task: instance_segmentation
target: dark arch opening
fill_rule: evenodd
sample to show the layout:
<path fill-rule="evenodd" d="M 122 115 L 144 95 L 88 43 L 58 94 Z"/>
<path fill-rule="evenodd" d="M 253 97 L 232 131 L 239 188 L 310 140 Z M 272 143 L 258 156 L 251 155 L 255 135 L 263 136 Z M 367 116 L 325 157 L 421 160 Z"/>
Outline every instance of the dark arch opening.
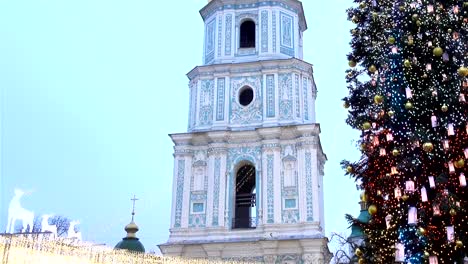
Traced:
<path fill-rule="evenodd" d="M 239 96 L 239 103 L 243 106 L 248 106 L 253 100 L 254 96 L 253 89 L 250 87 L 246 86 L 240 91 Z"/>
<path fill-rule="evenodd" d="M 255 179 L 256 175 L 256 170 L 254 166 L 250 164 L 246 164 L 239 168 L 236 175 L 236 185 L 235 208 L 235 217 L 233 220 L 233 228 L 256 228 L 256 220 L 252 211 L 252 207 L 256 207 L 256 190 L 255 192 L 256 183 Z"/>
<path fill-rule="evenodd" d="M 252 20 L 248 20 L 244 22 L 243 22 L 240 27 L 240 48 L 254 48 L 255 46 L 255 24 Z"/>

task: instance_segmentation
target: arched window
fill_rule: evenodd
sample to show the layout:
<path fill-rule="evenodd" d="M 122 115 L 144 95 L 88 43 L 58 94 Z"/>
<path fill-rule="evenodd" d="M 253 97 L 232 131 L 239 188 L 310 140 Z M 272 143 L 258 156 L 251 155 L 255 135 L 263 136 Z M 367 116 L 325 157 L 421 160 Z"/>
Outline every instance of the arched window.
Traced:
<path fill-rule="evenodd" d="M 240 48 L 254 48 L 255 46 L 255 23 L 251 20 L 246 20 L 241 24 L 240 29 Z"/>
<path fill-rule="evenodd" d="M 239 168 L 236 175 L 235 212 L 235 217 L 233 220 L 233 228 L 256 228 L 256 221 L 255 217 L 257 215 L 252 213 L 252 208 L 256 207 L 256 183 L 255 179 L 256 175 L 256 170 L 254 166 L 250 164 L 245 164 Z"/>

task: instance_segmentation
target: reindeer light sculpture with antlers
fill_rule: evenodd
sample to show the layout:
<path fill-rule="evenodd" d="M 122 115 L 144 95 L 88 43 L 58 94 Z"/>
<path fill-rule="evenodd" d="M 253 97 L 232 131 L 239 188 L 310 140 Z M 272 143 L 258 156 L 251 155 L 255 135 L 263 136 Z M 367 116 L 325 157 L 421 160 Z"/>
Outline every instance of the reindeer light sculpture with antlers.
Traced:
<path fill-rule="evenodd" d="M 14 233 L 15 225 L 16 221 L 21 220 L 22 222 L 22 228 L 21 232 L 24 233 L 29 225 L 30 232 L 32 231 L 34 218 L 34 214 L 33 212 L 22 207 L 20 200 L 23 195 L 28 193 L 20 189 L 14 189 L 14 196 L 11 201 L 9 206 L 8 213 L 7 233 Z"/>

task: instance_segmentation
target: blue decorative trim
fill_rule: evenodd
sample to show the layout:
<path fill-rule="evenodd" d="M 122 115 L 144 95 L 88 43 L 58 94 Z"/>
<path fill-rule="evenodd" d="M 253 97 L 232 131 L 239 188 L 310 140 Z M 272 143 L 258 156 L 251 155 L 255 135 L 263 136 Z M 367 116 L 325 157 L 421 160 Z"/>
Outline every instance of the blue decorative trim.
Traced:
<path fill-rule="evenodd" d="M 283 47 L 280 47 L 280 52 L 284 54 L 289 56 L 294 57 L 294 50 L 292 49 L 287 48 Z"/>
<path fill-rule="evenodd" d="M 276 53 L 276 40 L 277 42 L 276 35 L 276 27 L 277 23 L 276 18 L 276 12 L 274 9 L 272 12 L 272 43 L 273 53 Z"/>
<path fill-rule="evenodd" d="M 214 19 L 206 25 L 205 47 L 205 64 L 207 64 L 213 61 L 214 60 L 215 42 L 215 32 L 216 20 Z"/>
<path fill-rule="evenodd" d="M 241 77 L 236 77 L 231 79 L 231 83 L 232 87 L 231 90 L 230 115 L 230 124 L 236 124 L 247 125 L 263 121 L 263 106 L 262 87 L 263 80 L 262 76 L 258 75 L 259 76 Z M 247 106 L 243 106 L 238 102 L 238 98 L 239 92 L 244 86 L 248 86 L 252 88 L 254 92 L 254 98 L 252 102 Z"/>
<path fill-rule="evenodd" d="M 273 180 L 274 182 L 273 175 L 273 163 L 274 155 L 270 154 L 268 155 L 267 156 L 267 223 L 274 223 L 274 202 L 275 198 L 274 195 L 274 191 Z"/>
<path fill-rule="evenodd" d="M 194 126 L 194 114 L 193 116 L 194 111 L 193 106 L 195 102 L 194 97 L 193 98 L 194 94 L 193 88 L 194 87 L 190 86 L 189 95 L 190 100 L 189 101 L 189 119 L 188 129 L 191 130 Z"/>
<path fill-rule="evenodd" d="M 264 52 L 268 52 L 268 11 L 262 11 L 261 14 L 261 51 Z"/>
<path fill-rule="evenodd" d="M 306 77 L 304 77 L 303 80 L 303 92 L 304 96 L 303 100 L 304 104 L 304 118 L 305 120 L 309 120 L 309 116 L 308 93 L 308 81 Z"/>
<path fill-rule="evenodd" d="M 185 160 L 178 160 L 177 166 L 178 166 L 177 176 L 177 180 L 176 185 L 177 183 L 176 198 L 175 219 L 174 227 L 176 228 L 181 227 L 182 203 L 183 205 L 183 194 L 185 167 Z"/>
<path fill-rule="evenodd" d="M 223 16 L 219 15 L 217 20 L 218 26 L 218 57 L 221 57 L 222 45 L 222 17 Z"/>
<path fill-rule="evenodd" d="M 280 45 L 287 48 L 294 48 L 294 40 L 293 21 L 293 17 L 289 15 L 282 12 L 280 12 L 280 26 L 281 24 L 280 31 L 280 37 L 281 35 L 280 41 Z"/>
<path fill-rule="evenodd" d="M 312 172 L 312 160 L 311 153 L 306 151 L 305 156 L 305 161 L 306 169 L 305 167 L 306 177 L 306 195 L 307 221 L 309 222 L 313 221 L 313 193 Z"/>
<path fill-rule="evenodd" d="M 217 121 L 221 121 L 224 120 L 225 98 L 225 78 L 218 78 L 217 83 L 217 102 L 216 119 Z"/>
<path fill-rule="evenodd" d="M 279 255 L 276 260 L 276 263 L 295 263 L 299 264 L 304 262 L 303 261 L 301 255 L 291 254 L 289 255 Z"/>
<path fill-rule="evenodd" d="M 300 88 L 299 75 L 297 74 L 295 74 L 295 100 L 296 108 L 295 106 L 296 112 L 296 117 L 299 118 L 300 118 Z"/>
<path fill-rule="evenodd" d="M 249 4 L 229 4 L 222 6 L 219 7 L 215 9 L 209 10 L 204 17 L 208 18 L 209 17 L 214 13 L 218 11 L 229 10 L 233 10 L 248 9 L 262 7 L 274 7 L 278 6 L 285 9 L 293 12 L 297 14 L 300 12 L 296 9 L 288 5 L 278 1 L 263 1 L 261 2 Z"/>
<path fill-rule="evenodd" d="M 189 217 L 189 227 L 194 228 L 205 228 L 206 226 L 206 214 L 191 214 Z"/>
<path fill-rule="evenodd" d="M 208 125 L 212 125 L 213 116 L 213 112 L 214 90 L 214 80 L 203 80 L 201 85 L 200 102 L 199 124 L 202 126 Z"/>
<path fill-rule="evenodd" d="M 205 191 L 192 191 L 190 194 L 190 201 L 203 201 L 207 199 L 207 192 Z M 207 178 L 206 176 L 205 178 Z"/>
<path fill-rule="evenodd" d="M 222 258 L 223 261 L 230 262 L 234 262 L 251 263 L 264 263 L 264 257 L 262 256 L 257 256 L 253 257 L 230 257 Z"/>
<path fill-rule="evenodd" d="M 279 109 L 280 119 L 283 120 L 291 120 L 293 117 L 293 106 L 292 85 L 292 81 L 291 74 L 281 74 L 279 75 L 280 99 Z"/>
<path fill-rule="evenodd" d="M 267 111 L 266 116 L 270 118 L 275 116 L 275 88 L 274 75 L 272 74 L 270 74 L 266 76 L 267 100 Z"/>
<path fill-rule="evenodd" d="M 232 36 L 232 16 L 233 15 L 230 14 L 226 15 L 225 30 L 225 54 L 226 56 L 230 56 L 231 54 Z"/>
<path fill-rule="evenodd" d="M 213 201 L 213 215 L 212 226 L 218 226 L 219 224 L 218 217 L 219 219 L 218 213 L 219 215 L 219 197 L 220 185 L 220 181 L 221 167 L 220 169 L 221 164 L 221 160 L 218 156 L 215 160 L 214 171 L 214 180 Z"/>
<path fill-rule="evenodd" d="M 289 15 L 282 12 L 280 12 L 280 52 L 286 55 L 294 57 L 295 53 L 294 48 L 294 29 L 293 25 L 294 25 L 293 21 L 294 21 L 293 17 Z"/>

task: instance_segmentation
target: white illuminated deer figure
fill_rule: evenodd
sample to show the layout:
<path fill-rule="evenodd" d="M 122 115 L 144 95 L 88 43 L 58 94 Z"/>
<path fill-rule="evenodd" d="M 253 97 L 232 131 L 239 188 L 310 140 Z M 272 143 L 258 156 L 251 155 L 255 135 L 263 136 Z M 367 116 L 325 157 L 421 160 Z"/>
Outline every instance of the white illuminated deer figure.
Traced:
<path fill-rule="evenodd" d="M 53 215 L 44 214 L 43 216 L 42 214 L 41 231 L 42 232 L 51 232 L 51 235 L 53 239 L 57 238 L 57 226 L 55 225 L 50 225 L 49 222 L 49 218 Z"/>
<path fill-rule="evenodd" d="M 70 224 L 69 228 L 67 234 L 68 232 L 67 238 L 71 239 L 75 239 L 79 241 L 83 240 L 82 239 L 82 237 L 81 232 L 76 232 L 75 230 L 75 226 L 80 224 L 79 220 L 74 220 L 76 221 L 71 221 Z"/>
<path fill-rule="evenodd" d="M 10 233 L 15 233 L 15 224 L 17 220 L 22 220 L 22 228 L 21 232 L 25 232 L 29 224 L 30 232 L 31 232 L 33 227 L 34 213 L 22 207 L 20 200 L 22 196 L 27 193 L 19 189 L 14 189 L 14 196 L 11 201 L 9 207 L 8 211 L 8 215 L 7 232 Z"/>

